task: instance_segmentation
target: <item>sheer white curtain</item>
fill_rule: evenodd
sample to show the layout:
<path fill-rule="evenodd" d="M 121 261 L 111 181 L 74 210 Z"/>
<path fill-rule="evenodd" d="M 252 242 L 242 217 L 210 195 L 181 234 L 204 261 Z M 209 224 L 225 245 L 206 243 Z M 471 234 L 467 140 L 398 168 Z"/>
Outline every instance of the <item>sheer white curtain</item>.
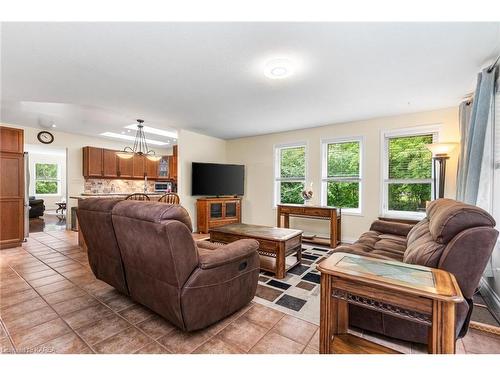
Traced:
<path fill-rule="evenodd" d="M 500 89 L 500 78 L 499 78 L 496 85 L 497 89 L 495 94 L 494 101 L 492 132 L 493 143 L 492 162 L 493 166 L 492 171 L 492 194 L 491 211 L 497 223 L 497 229 L 500 230 Z M 487 281 L 490 287 L 495 293 L 498 298 L 500 298 L 500 240 L 499 240 L 490 260 L 490 267 L 487 268 L 485 275 L 488 279 Z"/>
<path fill-rule="evenodd" d="M 493 120 L 492 115 L 495 84 L 498 68 L 492 69 L 485 68 L 478 75 L 476 88 L 470 110 L 463 102 L 460 107 L 460 119 L 461 145 L 459 165 L 457 179 L 457 199 L 466 203 L 480 206 L 491 212 L 492 192 L 491 188 L 492 184 L 493 159 L 492 155 L 493 149 Z"/>

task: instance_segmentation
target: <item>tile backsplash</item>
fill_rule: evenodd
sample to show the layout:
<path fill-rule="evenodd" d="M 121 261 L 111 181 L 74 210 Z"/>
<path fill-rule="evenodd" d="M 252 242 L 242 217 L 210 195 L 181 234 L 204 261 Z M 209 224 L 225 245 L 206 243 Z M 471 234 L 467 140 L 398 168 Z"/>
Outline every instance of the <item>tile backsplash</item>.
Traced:
<path fill-rule="evenodd" d="M 87 194 L 127 193 L 143 192 L 144 188 L 144 180 L 106 179 L 85 179 L 84 193 Z M 154 192 L 154 181 L 147 181 L 147 188 L 148 192 Z"/>

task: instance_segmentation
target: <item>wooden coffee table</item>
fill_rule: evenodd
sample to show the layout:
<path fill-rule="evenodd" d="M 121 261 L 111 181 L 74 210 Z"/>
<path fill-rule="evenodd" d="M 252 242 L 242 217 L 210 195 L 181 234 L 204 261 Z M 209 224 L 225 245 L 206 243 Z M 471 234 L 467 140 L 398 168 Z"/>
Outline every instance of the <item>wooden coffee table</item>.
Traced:
<path fill-rule="evenodd" d="M 266 271 L 274 273 L 276 278 L 281 279 L 285 277 L 286 272 L 301 262 L 302 254 L 302 231 L 300 230 L 253 225 L 238 223 L 240 224 L 231 224 L 211 229 L 209 232 L 211 242 L 229 243 L 242 239 L 256 239 L 259 243 L 259 251 L 261 264 L 260 268 Z"/>

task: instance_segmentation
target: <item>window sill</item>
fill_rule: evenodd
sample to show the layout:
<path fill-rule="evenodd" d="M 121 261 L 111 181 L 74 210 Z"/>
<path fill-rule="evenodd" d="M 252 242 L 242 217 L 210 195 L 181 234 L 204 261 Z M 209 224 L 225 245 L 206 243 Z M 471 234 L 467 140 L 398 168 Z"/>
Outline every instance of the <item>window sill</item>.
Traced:
<path fill-rule="evenodd" d="M 413 220 L 419 221 L 425 218 L 426 217 L 426 213 L 417 213 L 391 212 L 384 212 L 379 215 L 379 217 L 383 218 L 392 219 Z"/>
<path fill-rule="evenodd" d="M 361 212 L 352 211 L 348 211 L 345 209 L 344 208 L 341 212 L 342 216 L 349 216 L 364 217 L 365 215 Z"/>

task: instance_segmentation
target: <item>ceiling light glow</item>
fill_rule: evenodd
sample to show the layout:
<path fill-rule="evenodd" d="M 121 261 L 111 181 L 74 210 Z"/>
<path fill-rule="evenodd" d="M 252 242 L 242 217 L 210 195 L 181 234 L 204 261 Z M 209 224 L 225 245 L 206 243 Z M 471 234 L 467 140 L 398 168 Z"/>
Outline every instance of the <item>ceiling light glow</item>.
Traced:
<path fill-rule="evenodd" d="M 133 136 L 121 134 L 110 132 L 104 132 L 99 135 L 103 136 L 122 139 L 131 141 L 135 141 L 136 136 Z M 162 146 L 167 145 L 167 143 L 165 142 L 154 140 L 146 139 L 147 144 Z"/>
<path fill-rule="evenodd" d="M 169 131 L 155 128 L 147 126 L 143 126 L 143 131 L 146 133 L 152 134 L 159 135 L 171 138 L 177 138 L 177 132 L 173 131 Z M 137 126 L 136 124 L 132 124 L 125 127 L 127 129 L 131 129 L 135 130 Z"/>
<path fill-rule="evenodd" d="M 264 67 L 264 72 L 265 76 L 271 79 L 281 79 L 286 78 L 290 76 L 294 73 L 295 69 L 294 63 L 288 59 L 281 58 L 279 59 L 274 59 L 267 62 Z"/>

